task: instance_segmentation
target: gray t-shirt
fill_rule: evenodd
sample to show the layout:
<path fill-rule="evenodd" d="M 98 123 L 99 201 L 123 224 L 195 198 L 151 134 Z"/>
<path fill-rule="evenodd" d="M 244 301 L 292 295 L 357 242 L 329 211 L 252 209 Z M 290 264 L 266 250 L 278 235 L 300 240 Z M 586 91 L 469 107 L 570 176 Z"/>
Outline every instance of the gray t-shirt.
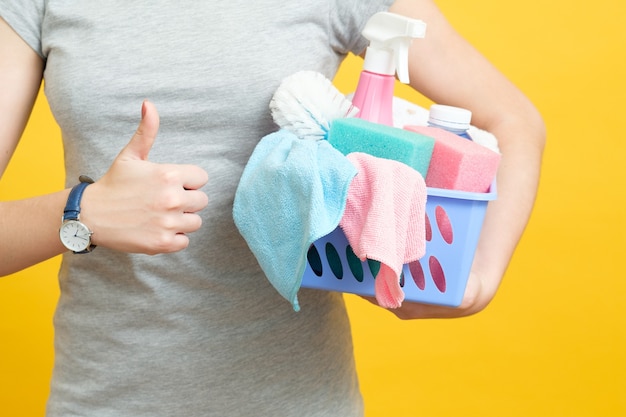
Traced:
<path fill-rule="evenodd" d="M 136 130 L 143 98 L 153 100 L 161 116 L 161 128 L 149 158 L 156 162 L 198 164 L 208 171 L 211 182 L 204 188 L 211 201 L 203 213 L 203 228 L 191 236 L 191 246 L 180 253 L 153 256 L 131 255 L 100 248 L 90 255 L 65 255 L 60 272 L 61 295 L 55 317 L 55 364 L 48 408 L 48 417 L 231 416 L 357 416 L 363 413 L 353 359 L 349 323 L 340 294 L 302 289 L 299 296 L 302 309 L 298 314 L 269 284 L 232 222 L 232 200 L 241 172 L 259 138 L 275 130 L 267 103 L 283 78 L 301 70 L 315 70 L 331 78 L 347 52 L 362 52 L 367 42 L 359 34 L 370 15 L 387 8 L 391 0 L 316 0 L 300 2 L 230 0 L 221 2 L 140 0 L 128 1 L 0 0 L 0 14 L 45 61 L 45 93 L 63 135 L 68 186 L 76 184 L 79 173 L 99 178 Z"/>

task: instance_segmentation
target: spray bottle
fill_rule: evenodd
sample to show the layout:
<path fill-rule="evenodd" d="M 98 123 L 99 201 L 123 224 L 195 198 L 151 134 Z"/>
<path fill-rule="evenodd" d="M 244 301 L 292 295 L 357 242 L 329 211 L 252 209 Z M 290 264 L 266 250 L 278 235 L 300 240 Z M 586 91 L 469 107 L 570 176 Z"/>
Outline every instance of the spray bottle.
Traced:
<path fill-rule="evenodd" d="M 357 117 L 377 123 L 393 126 L 392 106 L 396 72 L 401 83 L 409 84 L 408 63 L 408 51 L 413 39 L 425 37 L 426 24 L 422 21 L 387 12 L 381 12 L 372 16 L 368 21 L 362 33 L 370 42 L 365 55 L 364 65 L 352 102 L 360 110 Z"/>

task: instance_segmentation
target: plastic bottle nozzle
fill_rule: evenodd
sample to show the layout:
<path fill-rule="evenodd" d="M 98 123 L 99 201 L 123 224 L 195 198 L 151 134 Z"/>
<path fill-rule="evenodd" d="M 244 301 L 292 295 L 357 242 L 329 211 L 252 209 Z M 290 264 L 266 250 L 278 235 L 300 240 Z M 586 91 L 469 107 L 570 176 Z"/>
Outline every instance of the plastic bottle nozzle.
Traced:
<path fill-rule="evenodd" d="M 423 21 L 388 12 L 381 12 L 371 16 L 361 34 L 371 42 L 366 52 L 364 70 L 385 75 L 393 75 L 397 73 L 399 81 L 406 84 L 409 82 L 408 63 L 408 50 L 413 39 L 425 37 L 426 25 Z"/>

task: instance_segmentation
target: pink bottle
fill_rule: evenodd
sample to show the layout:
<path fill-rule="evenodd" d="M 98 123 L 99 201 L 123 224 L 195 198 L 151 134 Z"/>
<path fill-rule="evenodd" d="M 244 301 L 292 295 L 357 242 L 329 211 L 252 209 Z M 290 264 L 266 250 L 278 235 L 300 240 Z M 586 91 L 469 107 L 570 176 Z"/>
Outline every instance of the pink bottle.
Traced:
<path fill-rule="evenodd" d="M 363 69 L 352 102 L 359 110 L 357 117 L 373 122 L 393 126 L 393 118 L 392 103 L 393 99 L 396 71 L 400 82 L 409 83 L 408 66 L 408 49 L 413 39 L 425 37 L 426 24 L 422 21 L 387 12 L 381 12 L 372 16 L 368 21 L 362 33 L 370 42 L 366 52 Z"/>

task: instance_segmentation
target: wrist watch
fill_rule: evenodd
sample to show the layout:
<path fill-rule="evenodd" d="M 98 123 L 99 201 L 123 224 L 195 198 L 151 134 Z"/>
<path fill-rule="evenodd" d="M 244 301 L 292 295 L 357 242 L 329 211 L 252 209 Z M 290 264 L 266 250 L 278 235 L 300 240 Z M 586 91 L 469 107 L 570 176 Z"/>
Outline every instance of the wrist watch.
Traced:
<path fill-rule="evenodd" d="M 91 178 L 83 175 L 79 177 L 80 183 L 72 188 L 67 201 L 62 218 L 62 222 L 59 233 L 61 241 L 66 248 L 78 254 L 90 253 L 96 246 L 91 243 L 91 236 L 93 232 L 83 223 L 79 220 L 80 216 L 80 204 L 84 190 L 89 185 L 94 182 Z"/>

